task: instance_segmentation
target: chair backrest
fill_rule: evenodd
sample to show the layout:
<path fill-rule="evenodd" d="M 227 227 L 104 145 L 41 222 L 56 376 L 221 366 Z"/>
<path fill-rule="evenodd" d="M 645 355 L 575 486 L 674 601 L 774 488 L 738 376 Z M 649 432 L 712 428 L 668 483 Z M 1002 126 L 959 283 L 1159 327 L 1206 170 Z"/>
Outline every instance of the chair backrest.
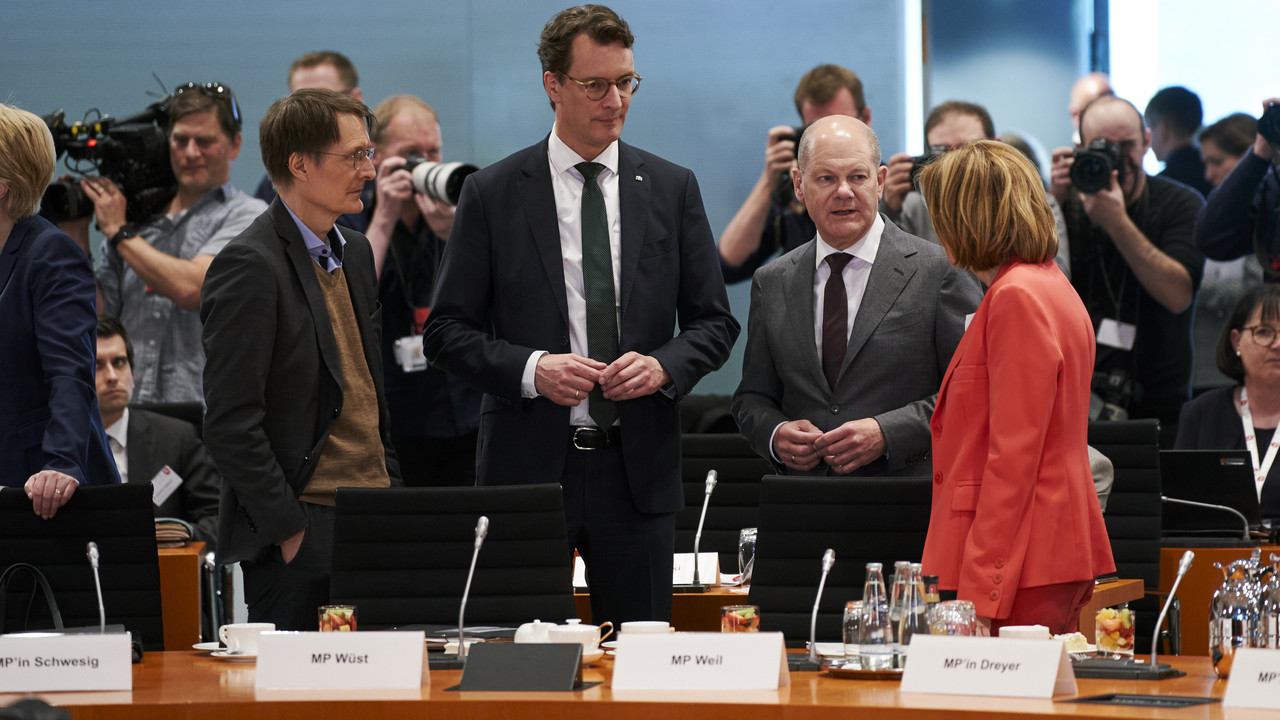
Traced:
<path fill-rule="evenodd" d="M 1158 589 L 1162 515 L 1158 420 L 1146 419 L 1117 422 L 1099 421 L 1090 423 L 1088 432 L 1089 444 L 1111 460 L 1114 466 L 1114 482 L 1104 517 L 1118 574 L 1121 578 L 1141 578 L 1148 590 Z"/>
<path fill-rule="evenodd" d="M 867 561 L 884 563 L 887 583 L 891 582 L 894 561 L 920 562 L 928 527 L 932 494 L 932 478 L 878 478 L 856 477 L 825 478 L 768 476 L 762 482 L 759 533 L 749 602 L 761 606 L 761 630 L 784 632 L 788 645 L 797 646 L 808 640 L 811 611 L 821 575 L 821 559 L 827 547 L 835 550 L 835 563 L 828 578 L 819 608 L 817 638 L 821 641 L 841 641 L 843 608 L 846 601 L 861 599 Z"/>
<path fill-rule="evenodd" d="M 708 470 L 716 469 L 719 480 L 709 503 L 700 548 L 702 552 L 719 552 L 722 572 L 737 572 L 738 534 L 742 528 L 758 527 L 761 477 L 773 472 L 772 467 L 752 450 L 746 439 L 738 434 L 705 433 L 682 435 L 682 478 L 686 505 L 676 516 L 676 552 L 691 552 L 705 495 L 705 481 Z"/>
<path fill-rule="evenodd" d="M 72 498 L 48 521 L 36 516 L 25 493 L 8 489 L 0 492 L 0 570 L 20 561 L 36 566 L 49 581 L 66 627 L 98 627 L 98 606 L 93 574 L 85 553 L 88 541 L 96 542 L 100 552 L 100 576 L 107 624 L 123 624 L 147 650 L 162 650 L 164 645 L 160 578 L 152 502 L 152 487 L 148 484 L 79 487 Z M 39 592 L 27 615 L 32 587 L 29 574 L 24 573 L 9 587 L 3 624 L 6 632 L 53 628 L 53 624 Z"/>
<path fill-rule="evenodd" d="M 195 427 L 197 436 L 202 439 L 204 410 L 203 404 L 199 402 L 180 402 L 176 403 L 139 403 L 132 406 L 134 407 L 181 420 L 191 423 Z"/>
<path fill-rule="evenodd" d="M 361 629 L 411 625 L 446 625 L 457 622 L 459 606 L 474 548 L 475 528 L 481 514 L 490 518 L 489 531 L 478 558 L 466 612 L 466 624 L 511 627 L 537 619 L 559 623 L 575 616 L 572 583 L 572 557 L 568 544 L 561 488 L 554 484 L 535 485 L 439 488 L 339 489 L 336 494 L 336 518 L 331 597 L 335 603 L 357 604 Z"/>

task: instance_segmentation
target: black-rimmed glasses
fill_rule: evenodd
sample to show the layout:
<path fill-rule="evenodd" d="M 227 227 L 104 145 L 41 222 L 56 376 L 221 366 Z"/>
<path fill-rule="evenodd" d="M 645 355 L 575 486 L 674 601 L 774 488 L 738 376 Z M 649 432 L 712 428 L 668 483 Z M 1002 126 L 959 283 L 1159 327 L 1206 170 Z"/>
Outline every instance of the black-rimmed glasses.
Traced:
<path fill-rule="evenodd" d="M 1275 342 L 1278 332 L 1276 328 L 1264 325 L 1243 327 L 1242 330 L 1249 332 L 1255 344 L 1264 347 L 1269 347 Z"/>
<path fill-rule="evenodd" d="M 353 170 L 359 170 L 365 160 L 372 162 L 375 154 L 375 148 L 371 147 L 351 154 L 345 154 L 319 151 L 318 154 L 344 158 L 349 159 L 352 163 Z"/>
<path fill-rule="evenodd" d="M 564 74 L 565 77 L 581 86 L 589 100 L 596 101 L 603 99 L 607 93 L 610 86 L 615 87 L 621 97 L 628 97 L 634 94 L 642 80 L 641 76 L 633 73 L 613 81 L 602 78 L 590 78 L 583 81 Z"/>
<path fill-rule="evenodd" d="M 185 84 L 175 87 L 172 94 L 175 98 L 185 92 L 193 90 L 198 90 L 215 99 L 226 99 L 229 103 L 232 119 L 237 129 L 241 128 L 242 120 L 236 97 L 230 88 L 218 82 L 200 83 L 189 82 Z"/>

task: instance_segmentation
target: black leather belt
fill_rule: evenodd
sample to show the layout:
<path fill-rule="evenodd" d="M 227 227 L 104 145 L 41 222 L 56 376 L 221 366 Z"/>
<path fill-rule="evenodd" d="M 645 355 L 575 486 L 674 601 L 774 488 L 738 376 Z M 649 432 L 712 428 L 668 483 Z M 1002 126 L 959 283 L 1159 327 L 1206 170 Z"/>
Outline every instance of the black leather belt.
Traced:
<path fill-rule="evenodd" d="M 615 426 L 605 430 L 594 427 L 571 427 L 570 447 L 577 450 L 588 451 L 601 450 L 620 446 L 621 440 L 620 428 Z"/>

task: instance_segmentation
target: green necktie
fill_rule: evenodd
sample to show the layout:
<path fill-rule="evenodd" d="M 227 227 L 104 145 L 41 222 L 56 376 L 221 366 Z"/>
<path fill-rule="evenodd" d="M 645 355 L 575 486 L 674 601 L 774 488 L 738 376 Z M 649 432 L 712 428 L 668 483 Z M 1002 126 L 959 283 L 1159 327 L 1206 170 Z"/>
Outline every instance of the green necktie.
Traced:
<path fill-rule="evenodd" d="M 583 264 L 584 295 L 586 306 L 588 353 L 591 358 L 607 364 L 617 359 L 619 351 L 614 278 L 604 197 L 596 178 L 606 167 L 598 163 L 584 162 L 574 166 L 583 174 L 584 181 L 581 205 L 581 232 Z M 605 399 L 597 385 L 589 395 L 591 417 L 600 429 L 607 429 L 613 425 L 617 417 L 617 408 L 613 401 Z"/>

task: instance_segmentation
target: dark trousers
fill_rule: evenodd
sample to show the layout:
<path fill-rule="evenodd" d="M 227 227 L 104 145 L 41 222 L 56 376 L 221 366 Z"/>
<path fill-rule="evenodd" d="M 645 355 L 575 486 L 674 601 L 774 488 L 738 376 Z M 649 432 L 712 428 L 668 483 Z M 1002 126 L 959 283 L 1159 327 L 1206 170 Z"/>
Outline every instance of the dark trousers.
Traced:
<path fill-rule="evenodd" d="M 308 519 L 308 526 L 297 554 L 289 564 L 284 563 L 279 546 L 273 544 L 263 548 L 253 561 L 242 561 L 245 600 L 248 606 L 249 622 L 274 622 L 277 630 L 314 631 L 318 629 L 318 607 L 329 603 L 333 548 L 335 511 L 334 507 L 303 503 Z"/>
<path fill-rule="evenodd" d="M 591 619 L 594 624 L 611 621 L 616 625 L 633 620 L 671 620 L 672 583 L 675 524 L 675 513 L 650 514 L 638 511 L 633 500 L 620 450 L 614 448 L 591 451 L 570 450 L 562 480 L 570 554 L 576 548 L 585 562 L 590 593 Z"/>
<path fill-rule="evenodd" d="M 405 487 L 475 486 L 476 482 L 476 449 L 478 430 L 453 438 L 415 437 L 392 436 L 395 449 Z"/>

